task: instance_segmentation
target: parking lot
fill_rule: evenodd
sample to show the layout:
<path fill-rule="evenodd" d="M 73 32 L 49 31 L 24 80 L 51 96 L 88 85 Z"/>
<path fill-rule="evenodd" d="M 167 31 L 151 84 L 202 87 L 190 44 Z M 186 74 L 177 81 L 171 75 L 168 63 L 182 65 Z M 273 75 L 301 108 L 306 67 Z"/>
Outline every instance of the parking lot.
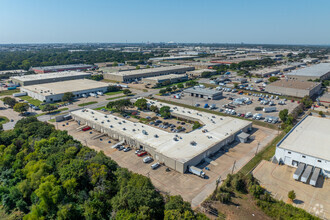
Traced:
<path fill-rule="evenodd" d="M 229 92 L 223 92 L 223 98 L 219 100 L 209 100 L 201 98 L 189 96 L 188 94 L 182 94 L 181 99 L 177 99 L 172 96 L 164 96 L 160 97 L 167 100 L 174 101 L 186 104 L 203 108 L 207 103 L 208 106 L 215 105 L 214 111 L 220 111 L 224 112 L 228 109 L 232 109 L 235 111 L 235 115 L 239 115 L 244 114 L 244 116 L 249 112 L 251 112 L 251 116 L 257 113 L 263 114 L 260 120 L 264 120 L 266 116 L 273 116 L 278 117 L 280 111 L 287 108 L 290 112 L 299 105 L 298 104 L 297 101 L 292 102 L 291 100 L 284 101 L 284 99 L 275 99 L 276 95 L 272 97 L 274 98 L 266 97 L 253 96 L 253 93 L 250 95 L 246 93 L 241 94 Z M 234 104 L 233 101 L 238 98 L 245 98 L 250 100 L 252 104 Z M 268 104 L 263 104 L 257 100 L 262 99 L 271 101 L 275 104 L 271 106 Z M 276 107 L 276 111 L 264 113 L 263 108 L 268 108 L 271 107 Z M 257 112 L 255 109 L 256 107 L 262 107 Z M 281 101 L 285 103 L 283 106 L 279 104 Z"/>
<path fill-rule="evenodd" d="M 288 201 L 288 192 L 292 190 L 296 193 L 296 198 L 294 201 L 293 205 L 304 209 L 312 214 L 317 216 L 323 219 L 330 219 L 330 184 L 329 180 L 325 180 L 320 176 L 317 183 L 316 187 L 297 181 L 293 180 L 293 174 L 297 168 L 290 167 L 286 165 L 280 165 L 274 164 L 268 161 L 262 161 L 256 168 L 253 172 L 253 175 L 259 180 L 261 185 L 271 192 L 274 197 L 279 200 Z"/>
<path fill-rule="evenodd" d="M 181 195 L 187 201 L 191 202 L 194 208 L 197 206 L 211 194 L 215 188 L 216 180 L 220 177 L 221 181 L 226 177 L 228 173 L 235 172 L 243 166 L 255 155 L 255 153 L 265 147 L 275 136 L 277 131 L 261 127 L 255 126 L 252 136 L 252 140 L 247 143 L 234 143 L 230 145 L 223 151 L 219 152 L 211 158 L 207 158 L 204 163 L 200 164 L 198 167 L 203 169 L 207 177 L 203 179 L 195 175 L 189 173 L 183 174 L 173 170 L 167 171 L 167 167 L 161 166 L 153 171 L 150 166 L 156 162 L 146 164 L 142 161 L 144 157 L 138 157 L 133 150 L 126 152 L 120 151 L 111 147 L 118 142 L 113 140 L 105 136 L 99 137 L 100 133 L 93 130 L 85 131 L 80 131 L 76 130 L 79 126 L 76 122 L 70 121 L 67 126 L 65 123 L 58 123 L 58 129 L 65 130 L 76 139 L 85 145 L 97 151 L 104 151 L 105 154 L 114 160 L 122 167 L 124 167 L 132 171 L 149 177 L 159 191 L 173 195 Z"/>

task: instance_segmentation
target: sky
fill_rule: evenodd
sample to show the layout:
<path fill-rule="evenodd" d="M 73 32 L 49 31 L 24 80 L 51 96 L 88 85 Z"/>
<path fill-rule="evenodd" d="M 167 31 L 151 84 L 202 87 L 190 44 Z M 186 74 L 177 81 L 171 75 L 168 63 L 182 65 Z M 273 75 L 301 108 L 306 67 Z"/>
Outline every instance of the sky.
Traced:
<path fill-rule="evenodd" d="M 330 45 L 330 0 L 196 0 L 85 0 L 0 0 L 0 44 L 15 43 L 122 43 L 161 42 L 194 43 L 232 43 L 283 44 L 305 44 Z"/>

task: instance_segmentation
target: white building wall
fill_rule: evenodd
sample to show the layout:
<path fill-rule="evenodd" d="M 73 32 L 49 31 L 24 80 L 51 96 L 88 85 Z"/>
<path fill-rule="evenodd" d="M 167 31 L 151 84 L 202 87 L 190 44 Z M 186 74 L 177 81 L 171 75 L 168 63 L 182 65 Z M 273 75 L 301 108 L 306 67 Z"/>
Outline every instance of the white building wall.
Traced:
<path fill-rule="evenodd" d="M 327 177 L 330 177 L 330 161 L 310 156 L 311 155 L 306 155 L 278 147 L 277 146 L 275 154 L 275 158 L 280 162 L 292 167 L 297 167 L 300 162 L 310 165 L 314 167 L 318 167 L 322 169 L 322 174 Z"/>

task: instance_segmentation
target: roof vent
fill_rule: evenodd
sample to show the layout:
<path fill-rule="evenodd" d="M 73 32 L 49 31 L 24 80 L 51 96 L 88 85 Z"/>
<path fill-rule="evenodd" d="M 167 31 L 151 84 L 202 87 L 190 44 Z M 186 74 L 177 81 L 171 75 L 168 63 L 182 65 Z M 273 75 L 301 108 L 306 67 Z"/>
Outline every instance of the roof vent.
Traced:
<path fill-rule="evenodd" d="M 142 130 L 142 132 L 144 135 L 148 135 L 148 133 L 144 130 Z"/>
<path fill-rule="evenodd" d="M 110 120 L 107 120 L 107 122 L 110 122 Z"/>
<path fill-rule="evenodd" d="M 126 130 L 125 126 L 123 129 L 124 130 Z"/>
<path fill-rule="evenodd" d="M 196 146 L 198 144 L 194 141 L 192 141 L 189 143 L 193 146 Z"/>
<path fill-rule="evenodd" d="M 153 136 L 156 138 L 158 138 L 158 135 L 156 134 Z"/>
<path fill-rule="evenodd" d="M 113 125 L 108 126 L 111 128 L 113 128 Z"/>

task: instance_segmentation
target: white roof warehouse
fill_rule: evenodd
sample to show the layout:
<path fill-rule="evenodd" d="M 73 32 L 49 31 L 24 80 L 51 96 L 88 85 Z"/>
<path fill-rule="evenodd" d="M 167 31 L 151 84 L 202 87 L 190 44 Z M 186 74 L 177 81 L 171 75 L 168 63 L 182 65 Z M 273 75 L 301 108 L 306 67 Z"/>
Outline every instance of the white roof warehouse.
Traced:
<path fill-rule="evenodd" d="M 190 120 L 198 121 L 205 126 L 187 133 L 172 133 L 141 123 L 135 123 L 122 118 L 119 118 L 113 115 L 101 113 L 90 109 L 71 112 L 72 117 L 81 124 L 86 124 L 99 131 L 106 134 L 112 138 L 120 140 L 133 147 L 138 149 L 142 148 L 152 155 L 154 159 L 179 172 L 184 173 L 190 165 L 196 165 L 201 162 L 204 158 L 208 157 L 216 152 L 236 138 L 237 134 L 250 130 L 252 123 L 248 121 L 237 119 L 230 117 L 224 117 L 163 103 L 149 100 L 148 103 L 161 107 L 165 105 L 171 107 L 171 115 Z"/>

